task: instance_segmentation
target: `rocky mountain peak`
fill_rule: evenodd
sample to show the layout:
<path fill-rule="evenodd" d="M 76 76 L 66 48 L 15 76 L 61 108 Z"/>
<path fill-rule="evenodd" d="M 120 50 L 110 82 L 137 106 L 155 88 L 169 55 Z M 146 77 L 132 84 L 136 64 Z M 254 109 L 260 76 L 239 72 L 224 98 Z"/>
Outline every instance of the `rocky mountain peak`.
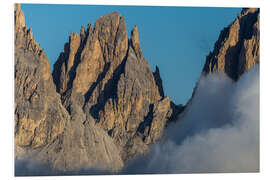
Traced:
<path fill-rule="evenodd" d="M 14 30 L 15 42 L 15 47 L 21 49 L 30 51 L 40 56 L 46 56 L 45 54 L 38 43 L 34 40 L 33 35 L 32 28 L 27 28 L 25 25 L 25 20 L 24 13 L 21 8 L 20 5 L 21 4 L 15 4 L 14 9 L 14 17 L 15 19 L 14 24 L 15 22 L 14 26 L 15 32 Z M 48 57 L 45 57 L 41 59 L 45 59 Z"/>
<path fill-rule="evenodd" d="M 15 39 L 15 109 L 15 150 L 17 154 L 18 147 L 23 147 L 26 149 L 34 149 L 45 145 L 50 142 L 62 132 L 66 121 L 69 118 L 66 111 L 62 106 L 59 95 L 55 93 L 55 88 L 50 71 L 49 61 L 45 53 L 34 39 L 33 35 L 32 28 L 28 29 L 25 25 L 24 13 L 21 9 L 19 4 L 15 4 L 14 12 L 15 20 L 14 29 Z M 18 154 L 14 155 L 17 157 Z"/>
<path fill-rule="evenodd" d="M 164 93 L 162 81 L 160 74 L 160 72 L 158 66 L 156 66 L 156 68 L 154 72 L 153 71 L 153 76 L 154 76 L 157 87 L 158 87 L 159 93 L 163 99 L 164 97 Z"/>
<path fill-rule="evenodd" d="M 85 38 L 77 33 L 70 33 L 69 42 L 65 44 L 64 49 L 54 67 L 60 71 L 54 74 L 54 79 L 49 71 L 49 61 L 46 55 L 39 46 L 35 49 L 37 45 L 31 28 L 21 27 L 24 21 L 23 12 L 18 4 L 15 7 L 15 18 L 19 17 L 20 20 L 15 21 L 15 112 L 15 158 L 18 159 L 30 156 L 34 163 L 47 163 L 53 170 L 64 171 L 72 171 L 84 168 L 94 168 L 114 170 L 118 170 L 124 165 L 120 155 L 119 149 L 113 141 L 103 129 L 97 126 L 89 119 L 86 120 L 86 115 L 81 106 L 80 101 L 76 94 L 65 97 L 57 93 L 55 85 L 57 86 L 59 92 L 65 92 L 73 86 L 69 84 L 74 78 L 76 68 L 81 61 L 90 59 L 80 59 L 81 55 L 86 43 L 97 42 L 92 36 L 92 30 L 90 25 L 85 34 Z M 70 102 L 69 106 L 64 106 L 63 101 Z M 96 47 L 90 45 L 90 49 Z M 89 49 L 84 53 L 89 53 Z M 56 78 L 57 74 L 61 77 Z"/>
<path fill-rule="evenodd" d="M 238 15 L 236 19 L 226 28 L 221 31 L 218 41 L 215 43 L 214 50 L 207 56 L 205 64 L 203 70 L 203 74 L 208 74 L 217 71 L 222 71 L 226 73 L 230 78 L 234 80 L 238 80 L 244 72 L 248 71 L 252 66 L 259 63 L 259 55 L 260 57 L 259 48 L 259 37 L 260 31 L 259 24 L 260 18 L 259 14 L 259 9 L 253 8 L 244 8 Z"/>
<path fill-rule="evenodd" d="M 24 13 L 21 9 L 21 8 L 20 4 L 16 4 L 14 5 L 14 9 L 15 25 L 15 30 L 17 31 L 21 28 L 25 27 L 25 20 Z"/>
<path fill-rule="evenodd" d="M 241 17 L 242 15 L 242 17 L 250 13 L 254 13 L 259 9 L 255 8 L 243 8 L 241 12 L 238 16 L 239 17 Z"/>
<path fill-rule="evenodd" d="M 142 58 L 142 53 L 140 45 L 139 36 L 138 27 L 139 26 L 135 25 L 131 32 L 131 45 L 133 48 L 137 57 L 140 58 Z"/>
<path fill-rule="evenodd" d="M 144 58 L 140 46 L 138 27 L 136 25 L 132 30 L 130 39 L 128 39 L 128 35 L 124 18 L 117 11 L 103 16 L 96 20 L 94 28 L 89 25 L 86 33 L 81 27 L 80 37 L 86 37 L 80 40 L 78 35 L 72 35 L 77 38 L 71 38 L 68 44 L 69 49 L 60 55 L 54 66 L 53 76 L 62 96 L 62 99 L 72 118 L 77 112 L 73 108 L 75 104 L 86 116 L 86 121 L 93 122 L 102 129 L 113 139 L 115 144 L 120 148 L 121 157 L 123 161 L 130 159 L 137 154 L 143 153 L 147 151 L 147 145 L 158 140 L 162 133 L 167 121 L 178 112 L 170 105 L 173 104 L 169 98 L 164 98 L 162 83 L 158 67 L 153 74 L 149 64 Z M 153 114 L 160 115 L 153 121 Z M 72 40 L 77 43 L 73 46 L 71 49 Z M 152 121 L 157 125 L 151 126 Z M 74 61 L 70 57 L 74 57 Z"/>
<path fill-rule="evenodd" d="M 224 72 L 230 78 L 235 81 L 238 81 L 242 75 L 255 65 L 260 63 L 260 25 L 259 27 L 260 19 L 260 10 L 256 8 L 243 8 L 241 12 L 237 16 L 233 22 L 227 27 L 226 27 L 221 31 L 218 39 L 215 43 L 213 51 L 209 53 L 206 59 L 202 72 L 201 77 L 212 73 L 219 72 Z M 198 81 L 196 85 L 193 90 L 192 96 L 187 103 L 183 112 L 182 117 L 189 109 L 197 90 Z"/>

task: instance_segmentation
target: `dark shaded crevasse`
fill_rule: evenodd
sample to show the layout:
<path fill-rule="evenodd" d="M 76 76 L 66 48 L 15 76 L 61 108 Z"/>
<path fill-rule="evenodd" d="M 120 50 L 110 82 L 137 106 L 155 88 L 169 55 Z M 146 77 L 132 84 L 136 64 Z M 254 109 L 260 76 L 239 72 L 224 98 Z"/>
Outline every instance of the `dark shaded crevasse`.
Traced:
<path fill-rule="evenodd" d="M 239 58 L 241 49 L 244 44 L 244 40 L 246 40 L 251 39 L 254 33 L 253 31 L 253 27 L 257 20 L 259 10 L 258 10 L 253 13 L 249 13 L 243 17 L 240 21 L 240 28 L 238 36 L 239 36 L 239 39 L 236 45 L 228 48 L 225 58 L 225 71 L 229 77 L 230 77 L 235 81 L 237 81 L 241 75 L 238 68 L 239 66 Z"/>
<path fill-rule="evenodd" d="M 144 117 L 144 121 L 141 122 L 138 127 L 137 130 L 138 133 L 144 134 L 144 136 L 143 137 L 143 141 L 145 140 L 146 136 L 148 136 L 150 131 L 153 118 L 153 111 L 154 105 L 152 104 L 149 105 L 149 110 L 147 115 Z M 148 132 L 145 132 L 145 131 L 146 127 L 150 127 L 149 128 Z M 145 134 L 143 133 L 147 133 Z"/>
<path fill-rule="evenodd" d="M 157 65 L 154 73 L 153 71 L 153 77 L 154 75 L 155 82 L 158 88 L 159 93 L 163 100 L 164 96 L 164 92 L 163 87 L 162 80 L 160 76 L 160 72 L 158 67 Z"/>
<path fill-rule="evenodd" d="M 121 63 L 114 71 L 111 79 L 109 79 L 105 86 L 103 91 L 101 92 L 100 93 L 96 104 L 91 107 L 89 111 L 92 116 L 93 117 L 98 120 L 99 116 L 99 111 L 103 109 L 104 109 L 105 104 L 109 98 L 113 98 L 117 99 L 117 88 L 118 82 L 120 79 L 121 74 L 124 73 L 124 70 L 128 55 L 128 52 L 130 47 L 130 43 L 129 41 L 128 48 L 126 54 Z M 86 97 L 89 101 L 91 94 L 94 90 L 95 87 L 94 86 L 92 91 L 91 93 L 90 90 Z M 105 76 L 104 74 L 104 77 L 101 77 L 100 82 Z M 98 84 L 98 82 L 97 82 L 95 86 L 99 85 Z"/>
<path fill-rule="evenodd" d="M 69 43 L 65 43 L 64 48 L 64 52 L 60 53 L 60 54 L 56 62 L 54 63 L 52 75 L 54 84 L 56 85 L 56 90 L 59 94 L 60 90 L 60 86 L 59 88 L 62 69 L 61 69 L 64 62 L 65 68 L 66 69 L 64 70 L 67 71 L 67 67 L 68 61 L 67 63 L 69 53 L 70 51 Z M 76 75 L 76 70 L 81 61 L 80 57 L 83 50 L 86 44 L 88 37 L 90 33 L 90 28 L 88 28 L 84 37 L 82 35 L 81 38 L 83 37 L 83 39 L 81 39 L 80 45 L 74 57 L 74 63 L 69 72 L 68 72 L 69 82 L 68 80 L 66 91 L 72 87 L 73 81 L 75 79 Z M 66 72 L 65 72 L 65 74 L 68 73 Z"/>
<path fill-rule="evenodd" d="M 72 87 L 74 79 L 75 79 L 76 75 L 76 70 L 81 61 L 81 57 L 80 57 L 83 50 L 86 44 L 88 37 L 90 33 L 90 29 L 88 29 L 86 33 L 85 37 L 81 42 L 79 47 L 75 55 L 74 59 L 74 63 L 70 70 L 68 76 L 69 74 L 69 81 L 67 85 L 67 89 L 70 89 Z"/>

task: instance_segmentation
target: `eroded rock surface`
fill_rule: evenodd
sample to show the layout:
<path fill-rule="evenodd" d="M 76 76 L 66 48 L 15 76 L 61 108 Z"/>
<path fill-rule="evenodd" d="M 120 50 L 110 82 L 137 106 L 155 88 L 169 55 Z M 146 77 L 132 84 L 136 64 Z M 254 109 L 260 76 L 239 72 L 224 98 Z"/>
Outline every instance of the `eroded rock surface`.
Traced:
<path fill-rule="evenodd" d="M 259 50 L 260 38 L 260 30 L 259 26 L 260 20 L 260 16 L 259 9 L 253 8 L 244 8 L 241 13 L 239 13 L 236 19 L 226 28 L 224 28 L 221 32 L 218 40 L 215 44 L 214 50 L 210 53 L 206 59 L 206 62 L 203 69 L 204 74 L 206 74 L 217 71 L 222 71 L 226 73 L 231 79 L 236 80 L 240 78 L 242 74 L 249 70 L 252 66 L 259 63 L 259 58 L 260 54 Z"/>
<path fill-rule="evenodd" d="M 114 143 L 113 139 L 102 129 L 94 124 L 94 120 L 90 120 L 86 121 L 86 116 L 81 107 L 80 101 L 72 103 L 68 110 L 63 105 L 61 101 L 61 95 L 56 92 L 56 87 L 50 72 L 49 61 L 46 55 L 37 42 L 33 39 L 32 29 L 25 26 L 24 19 L 24 14 L 18 3 L 15 6 L 15 99 L 15 159 L 27 157 L 31 154 L 29 160 L 35 162 L 45 163 L 53 169 L 57 171 L 75 171 L 89 168 L 106 169 L 115 171 L 120 169 L 123 165 L 119 149 Z M 76 51 L 80 50 L 80 37 L 75 34 L 71 34 L 70 43 L 65 53 L 69 52 L 67 68 L 64 72 L 61 72 L 63 78 L 71 79 L 74 78 L 65 72 L 72 71 L 72 67 L 76 64 Z M 69 84 L 63 85 L 61 83 L 61 87 L 58 86 L 58 90 L 67 88 Z M 63 81 L 64 84 L 69 81 Z M 72 51 L 69 50 L 76 49 Z"/>
<path fill-rule="evenodd" d="M 61 103 L 59 94 L 55 93 L 55 87 L 50 71 L 48 58 L 37 42 L 33 38 L 32 29 L 27 28 L 24 23 L 24 14 L 19 5 L 15 5 L 15 144 L 23 147 L 36 148 L 51 142 L 55 138 L 63 131 L 66 122 L 69 118 L 68 114 Z"/>
<path fill-rule="evenodd" d="M 215 72 L 223 72 L 228 75 L 228 77 L 235 81 L 239 80 L 243 74 L 255 65 L 260 63 L 260 13 L 259 9 L 253 8 L 243 8 L 240 14 L 238 14 L 236 19 L 227 27 L 222 30 L 212 52 L 210 52 L 206 59 L 202 72 L 201 77 Z M 197 86 L 200 80 L 200 78 L 193 91 L 192 96 L 189 100 L 185 106 L 185 109 L 179 117 L 178 119 L 181 120 L 189 110 L 196 92 Z"/>
<path fill-rule="evenodd" d="M 89 23 L 86 32 L 82 26 L 80 35 L 72 33 L 70 37 L 70 41 L 65 46 L 65 51 L 61 53 L 54 66 L 53 76 L 59 92 L 62 96 L 63 103 L 73 117 L 72 113 L 69 108 L 76 103 L 86 115 L 86 121 L 94 120 L 95 125 L 106 131 L 120 150 L 121 157 L 124 162 L 141 153 L 146 153 L 148 148 L 148 144 L 153 143 L 160 138 L 168 120 L 177 114 L 178 111 L 173 110 L 173 104 L 168 97 L 164 97 L 164 93 L 158 67 L 154 73 L 152 73 L 150 66 L 143 56 L 140 45 L 138 27 L 134 26 L 129 40 L 124 19 L 118 12 L 113 12 L 102 17 L 96 20 L 94 29 Z M 74 40 L 77 45 L 72 46 Z M 69 64 L 73 64 L 72 68 Z"/>

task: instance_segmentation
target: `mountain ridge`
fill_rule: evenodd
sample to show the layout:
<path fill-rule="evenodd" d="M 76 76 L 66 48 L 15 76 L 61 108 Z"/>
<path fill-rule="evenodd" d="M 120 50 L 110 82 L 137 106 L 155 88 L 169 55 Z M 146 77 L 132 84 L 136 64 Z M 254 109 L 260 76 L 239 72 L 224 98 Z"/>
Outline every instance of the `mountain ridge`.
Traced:
<path fill-rule="evenodd" d="M 157 142 L 161 139 L 168 124 L 181 120 L 192 99 L 185 105 L 175 105 L 164 91 L 158 66 L 153 73 L 149 64 L 143 55 L 140 45 L 138 25 L 134 25 L 129 38 L 124 17 L 117 12 L 107 14 L 97 19 L 94 27 L 89 23 L 86 30 L 82 25 L 79 33 L 70 33 L 69 40 L 64 46 L 64 51 L 60 53 L 51 74 L 48 58 L 40 46 L 34 39 L 31 28 L 26 28 L 24 16 L 19 4 L 15 4 L 14 12 L 15 20 L 15 136 L 15 160 L 30 154 L 34 161 L 45 162 L 53 169 L 60 172 L 77 171 L 83 169 L 94 168 L 116 172 L 122 169 L 124 165 L 138 155 L 147 153 L 150 145 Z M 232 79 L 236 81 L 255 64 L 259 64 L 259 10 L 253 9 L 243 9 L 234 22 L 222 31 L 213 51 L 207 57 L 201 76 L 219 71 L 223 71 Z M 238 49 L 227 54 L 228 49 L 235 46 L 236 43 Z M 237 68 L 231 68 L 234 61 L 237 61 Z M 197 92 L 195 87 L 193 94 Z"/>

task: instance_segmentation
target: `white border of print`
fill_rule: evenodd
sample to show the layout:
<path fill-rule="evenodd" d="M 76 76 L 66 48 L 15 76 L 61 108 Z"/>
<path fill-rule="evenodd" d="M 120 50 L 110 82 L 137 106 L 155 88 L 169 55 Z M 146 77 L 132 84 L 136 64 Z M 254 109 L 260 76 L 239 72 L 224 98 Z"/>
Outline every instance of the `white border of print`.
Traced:
<path fill-rule="evenodd" d="M 270 101 L 269 96 L 270 89 L 269 88 L 269 79 L 270 75 L 269 66 L 269 48 L 267 48 L 270 41 L 269 38 L 269 19 L 266 17 L 270 17 L 269 13 L 270 9 L 266 0 L 197 0 L 137 0 L 135 1 L 125 0 L 46 0 L 10 0 L 1 3 L 1 40 L 0 44 L 1 56 L 1 68 L 0 72 L 1 82 L 0 94 L 1 104 L 1 117 L 0 134 L 1 151 L 0 176 L 4 179 L 18 179 L 14 177 L 13 131 L 14 125 L 13 117 L 14 97 L 14 91 L 13 87 L 14 81 L 14 74 L 13 37 L 14 33 L 13 28 L 14 19 L 13 12 L 13 3 L 39 3 L 62 4 L 85 4 L 108 5 L 122 5 L 175 6 L 225 7 L 259 7 L 261 10 L 260 19 L 261 17 L 261 28 L 260 47 L 261 51 L 260 76 L 260 112 L 261 110 L 260 117 L 260 155 L 261 159 L 260 168 L 260 173 L 208 174 L 191 174 L 169 175 L 142 175 L 128 176 L 124 175 L 118 176 L 73 176 L 51 177 L 20 177 L 20 179 L 63 179 L 67 180 L 72 179 L 87 179 L 91 178 L 98 179 L 110 178 L 112 180 L 125 179 L 129 178 L 131 180 L 136 179 L 147 178 L 162 179 L 166 178 L 175 179 L 205 179 L 209 180 L 214 179 L 227 179 L 269 179 L 269 156 L 270 152 L 268 139 L 270 130 L 269 119 L 269 114 L 270 110 L 268 105 Z"/>

